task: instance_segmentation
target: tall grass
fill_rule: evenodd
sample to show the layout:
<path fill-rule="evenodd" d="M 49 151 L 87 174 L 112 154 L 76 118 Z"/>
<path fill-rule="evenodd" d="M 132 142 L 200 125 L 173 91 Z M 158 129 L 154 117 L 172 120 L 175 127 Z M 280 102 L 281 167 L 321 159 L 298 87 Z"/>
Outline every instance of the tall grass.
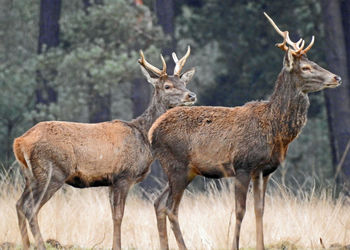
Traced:
<path fill-rule="evenodd" d="M 264 234 L 266 246 L 279 249 L 284 248 L 316 249 L 321 248 L 320 237 L 327 248 L 335 243 L 342 245 L 350 244 L 350 207 L 348 198 L 343 195 L 334 200 L 331 193 L 324 191 L 316 193 L 312 190 L 296 195 L 280 186 L 268 191 L 264 219 Z M 39 222 L 44 239 L 55 239 L 63 245 L 71 245 L 89 248 L 110 248 L 112 240 L 112 222 L 107 188 L 77 189 L 67 186 L 55 194 L 53 198 L 42 208 L 39 214 Z M 206 192 L 194 192 L 186 191 L 180 207 L 179 218 L 185 241 L 189 249 L 229 249 L 232 243 L 234 223 L 234 195 L 232 181 L 226 181 L 220 190 L 214 185 L 209 185 Z M 122 228 L 122 246 L 126 249 L 159 249 L 156 222 L 152 202 L 144 200 L 134 191 L 128 197 Z M 15 204 L 21 193 L 23 184 L 19 173 L 15 173 L 2 178 L 0 185 L 0 242 L 12 242 L 20 246 L 21 240 L 17 224 Z M 247 212 L 243 221 L 241 236 L 241 247 L 246 248 L 255 248 L 255 219 L 251 192 L 249 192 L 247 204 Z M 171 248 L 176 249 L 176 243 L 169 226 L 169 240 Z M 32 236 L 30 235 L 31 242 L 34 242 Z"/>

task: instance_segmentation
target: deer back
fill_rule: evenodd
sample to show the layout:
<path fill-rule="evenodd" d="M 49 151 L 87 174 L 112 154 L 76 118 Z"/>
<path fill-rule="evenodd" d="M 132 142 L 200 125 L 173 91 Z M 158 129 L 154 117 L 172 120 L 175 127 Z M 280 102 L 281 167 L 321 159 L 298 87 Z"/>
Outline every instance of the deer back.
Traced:
<path fill-rule="evenodd" d="M 271 127 L 267 119 L 263 118 L 267 116 L 268 103 L 264 102 L 252 102 L 240 107 L 231 108 L 219 107 L 178 107 L 168 111 L 163 115 L 154 123 L 149 132 L 149 138 L 156 157 L 165 158 L 169 157 L 169 152 L 178 160 L 190 165 L 193 169 L 199 173 L 209 172 L 213 173 L 218 169 L 224 174 L 221 168 L 228 168 L 225 166 L 234 164 L 236 169 L 242 168 L 248 166 L 260 166 L 268 162 L 277 160 L 270 158 L 273 150 L 273 142 L 271 136 Z"/>

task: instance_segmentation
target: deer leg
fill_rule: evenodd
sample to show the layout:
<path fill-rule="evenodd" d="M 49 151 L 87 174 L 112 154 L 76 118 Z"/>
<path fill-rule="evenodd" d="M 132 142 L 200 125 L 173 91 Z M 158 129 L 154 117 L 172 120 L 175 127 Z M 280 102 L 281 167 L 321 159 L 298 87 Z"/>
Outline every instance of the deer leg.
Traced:
<path fill-rule="evenodd" d="M 17 203 L 17 211 L 20 229 L 22 234 L 23 246 L 25 249 L 29 247 L 29 241 L 26 227 L 25 220 L 23 222 L 23 215 L 28 220 L 30 228 L 34 237 L 38 249 L 45 249 L 45 245 L 40 232 L 38 223 L 37 218 L 37 214 L 39 209 L 36 209 L 36 202 L 40 196 L 41 192 L 40 191 L 40 184 L 34 179 L 26 186 L 24 191 L 20 199 Z"/>
<path fill-rule="evenodd" d="M 263 228 L 263 223 L 264 203 L 266 187 L 268 182 L 268 176 L 264 177 L 263 178 L 262 173 L 260 173 L 257 177 L 253 178 L 254 203 L 255 214 L 256 220 L 256 249 L 258 250 L 262 250 L 264 249 Z"/>
<path fill-rule="evenodd" d="M 120 249 L 121 249 L 121 226 L 122 220 L 124 213 L 125 203 L 127 196 L 129 190 L 132 184 L 132 182 L 127 180 L 119 180 L 114 183 L 113 184 L 110 190 L 110 201 L 112 213 L 113 223 L 113 250 Z"/>
<path fill-rule="evenodd" d="M 64 176 L 56 171 L 55 176 L 52 175 L 52 167 L 48 174 L 40 176 L 42 178 L 34 177 L 27 181 L 25 189 L 21 197 L 17 203 L 17 210 L 19 225 L 21 231 L 24 248 L 29 247 L 29 241 L 25 221 L 23 218 L 24 217 L 28 220 L 30 228 L 34 237 L 38 249 L 45 249 L 44 243 L 39 227 L 37 216 L 41 207 L 49 200 L 52 196 L 64 183 Z"/>
<path fill-rule="evenodd" d="M 27 217 L 29 224 L 30 228 L 35 239 L 36 244 L 38 249 L 46 249 L 44 243 L 40 230 L 37 216 L 41 207 L 46 200 L 43 200 L 43 198 L 41 198 L 42 192 L 46 192 L 44 191 L 41 185 L 36 185 L 32 191 L 32 202 L 31 209 L 30 207 L 28 212 L 29 212 L 26 217 Z"/>
<path fill-rule="evenodd" d="M 168 197 L 167 202 L 167 215 L 169 220 L 171 224 L 171 227 L 176 239 L 179 249 L 187 249 L 181 232 L 179 223 L 178 218 L 178 210 L 181 199 L 185 189 L 190 182 L 191 182 L 193 178 L 188 178 L 186 174 L 185 176 L 181 175 L 182 176 L 169 176 L 169 182 L 170 188 Z"/>
<path fill-rule="evenodd" d="M 163 191 L 159 197 L 155 200 L 154 204 L 157 221 L 157 224 L 160 242 L 160 249 L 165 250 L 169 249 L 168 248 L 168 239 L 167 235 L 166 218 L 166 203 L 170 190 L 168 185 Z"/>
<path fill-rule="evenodd" d="M 22 240 L 23 248 L 25 250 L 29 249 L 30 245 L 26 223 L 26 219 L 23 208 L 23 204 L 25 197 L 27 197 L 29 194 L 29 181 L 27 178 L 24 190 L 19 200 L 17 201 L 16 206 L 18 221 L 18 223 L 21 235 Z"/>
<path fill-rule="evenodd" d="M 235 210 L 236 218 L 234 235 L 234 239 L 232 249 L 234 250 L 238 250 L 239 248 L 239 241 L 241 225 L 243 219 L 245 214 L 246 208 L 246 201 L 247 193 L 250 181 L 250 175 L 245 173 L 241 174 L 237 174 L 237 175 L 235 179 Z"/>

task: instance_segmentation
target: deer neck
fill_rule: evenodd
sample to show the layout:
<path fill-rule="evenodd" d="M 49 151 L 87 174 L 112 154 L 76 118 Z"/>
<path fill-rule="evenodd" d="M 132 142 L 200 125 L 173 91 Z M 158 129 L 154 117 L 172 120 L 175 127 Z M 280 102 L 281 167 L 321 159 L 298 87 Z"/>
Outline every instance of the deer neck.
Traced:
<path fill-rule="evenodd" d="M 131 123 L 140 130 L 143 135 L 147 138 L 147 135 L 150 128 L 156 119 L 161 115 L 166 112 L 167 108 L 166 107 L 162 102 L 160 97 L 155 93 L 154 94 L 150 104 L 146 110 L 138 117 L 132 120 Z"/>
<path fill-rule="evenodd" d="M 309 99 L 307 95 L 296 88 L 298 81 L 297 76 L 294 76 L 288 72 L 283 70 L 279 75 L 276 83 L 274 91 L 269 101 L 271 109 L 269 114 L 271 118 L 274 137 L 283 142 L 283 144 L 288 145 L 301 131 L 301 130 L 306 123 L 307 117 L 307 113 L 309 105 Z"/>

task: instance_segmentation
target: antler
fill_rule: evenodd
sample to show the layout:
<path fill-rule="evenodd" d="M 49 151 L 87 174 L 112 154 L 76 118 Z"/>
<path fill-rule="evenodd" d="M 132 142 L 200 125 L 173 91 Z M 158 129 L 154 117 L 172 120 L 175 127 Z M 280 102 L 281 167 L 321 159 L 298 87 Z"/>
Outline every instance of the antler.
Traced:
<path fill-rule="evenodd" d="M 175 52 L 172 53 L 172 55 L 173 59 L 176 64 L 175 68 L 174 69 L 174 75 L 175 75 L 179 76 L 183 67 L 186 62 L 186 61 L 190 54 L 190 47 L 189 45 L 186 53 L 179 61 L 178 59 Z"/>
<path fill-rule="evenodd" d="M 281 31 L 272 19 L 264 12 L 264 14 L 268 20 L 277 32 L 279 34 L 284 38 L 284 41 L 275 45 L 285 51 L 288 50 L 288 46 L 286 44 L 290 45 L 292 48 L 291 50 L 293 55 L 298 56 L 300 56 L 307 53 L 310 50 L 314 43 L 314 36 L 312 36 L 312 39 L 309 45 L 304 49 L 303 49 L 305 45 L 305 41 L 302 39 L 301 39 L 297 42 L 292 42 L 290 38 L 289 37 L 289 32 L 287 31 Z"/>
<path fill-rule="evenodd" d="M 163 69 L 161 70 L 156 67 L 152 65 L 146 61 L 142 50 L 140 50 L 140 54 L 141 58 L 138 61 L 145 69 L 149 70 L 155 74 L 159 77 L 165 76 L 167 75 L 166 70 L 167 68 L 166 63 L 162 55 L 160 55 L 162 61 Z"/>

